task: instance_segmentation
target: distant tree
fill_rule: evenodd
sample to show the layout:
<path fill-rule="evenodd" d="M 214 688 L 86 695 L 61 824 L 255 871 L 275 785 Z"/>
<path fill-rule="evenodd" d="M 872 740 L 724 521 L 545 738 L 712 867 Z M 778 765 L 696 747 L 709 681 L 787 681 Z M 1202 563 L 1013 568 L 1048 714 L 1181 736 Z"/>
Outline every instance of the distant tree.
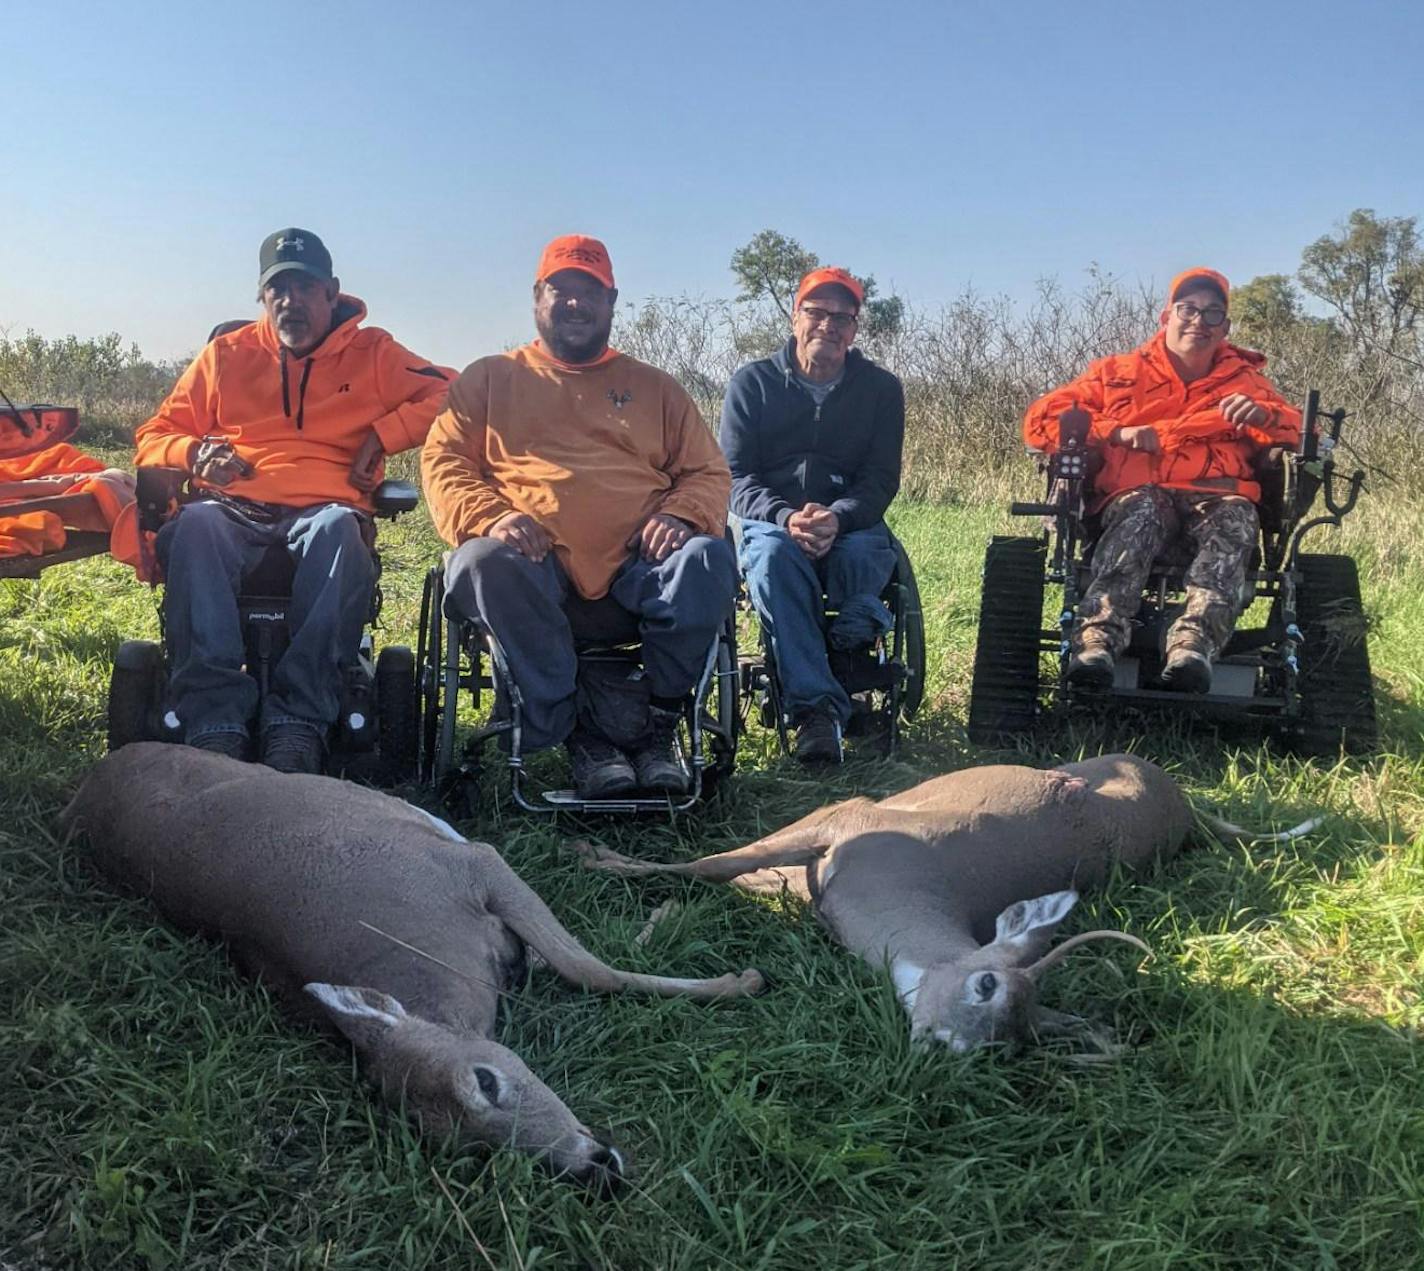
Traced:
<path fill-rule="evenodd" d="M 785 325 L 790 322 L 797 287 L 802 277 L 821 263 L 820 258 L 797 241 L 777 231 L 768 229 L 760 232 L 731 256 L 731 270 L 740 288 L 738 300 L 752 306 L 769 307 L 748 335 L 749 343 L 774 348 L 784 337 Z M 873 275 L 856 276 L 866 291 L 860 335 L 869 342 L 892 338 L 902 330 L 905 319 L 905 305 L 900 296 L 876 297 L 877 285 Z M 780 324 L 774 320 L 773 314 L 780 315 Z"/>
<path fill-rule="evenodd" d="M 1334 310 L 1358 350 L 1373 349 L 1399 355 L 1417 353 L 1424 330 L 1424 245 L 1420 244 L 1415 217 L 1380 217 L 1371 209 L 1357 209 L 1335 236 L 1324 236 L 1303 250 L 1298 277 L 1303 287 Z"/>

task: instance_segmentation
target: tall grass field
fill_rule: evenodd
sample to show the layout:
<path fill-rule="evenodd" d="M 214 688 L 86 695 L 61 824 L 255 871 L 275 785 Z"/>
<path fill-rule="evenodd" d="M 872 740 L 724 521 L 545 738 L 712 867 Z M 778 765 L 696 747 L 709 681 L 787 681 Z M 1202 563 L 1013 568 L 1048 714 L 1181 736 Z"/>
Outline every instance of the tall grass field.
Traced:
<path fill-rule="evenodd" d="M 730 788 L 705 810 L 677 821 L 535 822 L 487 790 L 460 829 L 494 844 L 598 955 L 631 969 L 704 976 L 757 965 L 771 981 L 763 997 L 716 1004 L 587 995 L 540 971 L 506 1004 L 502 1035 L 587 1124 L 606 1128 L 634 1162 L 634 1183 L 615 1200 L 598 1200 L 515 1154 L 424 1140 L 361 1084 L 347 1045 L 294 1027 L 212 947 L 166 928 L 144 903 L 111 893 L 55 821 L 84 770 L 102 755 L 110 658 L 122 639 L 157 634 L 154 596 L 106 558 L 57 567 L 36 582 L 0 584 L 0 1268 L 483 1268 L 754 1269 L 867 1268 L 1414 1268 L 1424 1266 L 1424 637 L 1424 510 L 1404 497 L 1374 493 L 1342 531 L 1317 530 L 1311 550 L 1350 552 L 1361 563 L 1381 724 L 1381 753 L 1368 759 L 1300 760 L 1265 741 L 1159 720 L 1065 724 L 1016 752 L 975 748 L 963 734 L 984 547 L 991 533 L 1022 532 L 1001 510 L 1010 496 L 1032 497 L 1032 479 L 937 505 L 899 503 L 891 516 L 917 567 L 931 656 L 926 700 L 895 761 L 864 753 L 830 776 L 798 767 L 753 719 Z M 1323 814 L 1322 828 L 1292 844 L 1203 843 L 1148 875 L 1085 897 L 1064 932 L 1112 925 L 1149 941 L 1151 957 L 1111 943 L 1078 951 L 1046 979 L 1046 1004 L 1088 1015 L 1124 1045 L 1116 1059 L 1065 1041 L 1015 1055 L 914 1048 L 889 980 L 839 950 L 806 911 L 703 884 L 619 879 L 580 871 L 565 842 L 582 834 L 643 857 L 689 857 L 743 843 L 834 798 L 897 791 L 931 775 L 987 761 L 1045 764 L 1126 747 L 1168 766 L 1198 803 L 1236 822 L 1269 830 Z M 383 531 L 386 602 L 380 641 L 414 643 L 422 574 L 439 550 L 422 511 Z M 641 948 L 633 940 L 653 906 L 675 896 L 684 907 Z"/>

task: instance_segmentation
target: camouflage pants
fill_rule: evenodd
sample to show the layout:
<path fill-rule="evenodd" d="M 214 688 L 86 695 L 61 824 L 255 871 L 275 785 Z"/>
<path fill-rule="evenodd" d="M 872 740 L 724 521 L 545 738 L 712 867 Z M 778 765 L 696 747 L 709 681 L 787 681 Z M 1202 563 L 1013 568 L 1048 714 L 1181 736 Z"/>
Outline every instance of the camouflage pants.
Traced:
<path fill-rule="evenodd" d="M 1180 537 L 1190 541 L 1195 551 L 1185 575 L 1186 605 L 1167 633 L 1166 652 L 1185 646 L 1215 658 L 1229 638 L 1240 610 L 1249 558 L 1258 536 L 1259 523 L 1255 506 L 1244 497 L 1163 488 L 1149 484 L 1120 495 L 1109 504 L 1103 516 L 1103 530 L 1093 553 L 1091 582 L 1082 601 L 1073 640 L 1075 650 L 1104 646 L 1115 656 L 1125 650 L 1152 564 L 1167 544 Z"/>

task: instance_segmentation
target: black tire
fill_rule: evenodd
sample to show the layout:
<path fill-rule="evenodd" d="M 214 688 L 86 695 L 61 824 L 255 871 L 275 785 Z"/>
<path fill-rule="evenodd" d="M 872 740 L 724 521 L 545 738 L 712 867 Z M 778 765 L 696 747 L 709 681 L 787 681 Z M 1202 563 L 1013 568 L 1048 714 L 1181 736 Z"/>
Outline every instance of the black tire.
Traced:
<path fill-rule="evenodd" d="M 987 549 L 967 727 L 970 739 L 977 743 L 987 743 L 1033 730 L 1037 715 L 1045 560 L 1045 544 L 1038 538 L 994 537 Z"/>
<path fill-rule="evenodd" d="M 407 646 L 391 646 L 380 650 L 375 670 L 375 687 L 378 745 L 383 780 L 389 784 L 401 784 L 415 779 L 419 757 L 419 713 L 415 672 L 415 655 Z"/>
<path fill-rule="evenodd" d="M 896 580 L 900 588 L 903 620 L 903 645 L 901 653 L 906 674 L 900 692 L 898 711 L 901 720 L 908 722 L 914 717 L 923 701 L 927 665 L 924 622 L 920 596 L 912 565 L 901 543 L 895 539 L 897 558 Z"/>
<path fill-rule="evenodd" d="M 1297 687 L 1302 706 L 1301 726 L 1294 743 L 1302 753 L 1329 758 L 1343 751 L 1353 754 L 1371 753 L 1377 746 L 1377 729 L 1364 614 L 1356 565 L 1350 556 L 1300 553 L 1295 564 L 1300 576 L 1296 591 L 1296 616 L 1302 639 L 1297 651 L 1298 672 Z"/>
<path fill-rule="evenodd" d="M 166 685 L 166 668 L 162 646 L 152 641 L 132 640 L 123 643 L 116 654 L 109 690 L 107 709 L 107 743 L 109 751 L 114 751 L 131 742 L 150 740 L 159 736 L 158 717 Z"/>
<path fill-rule="evenodd" d="M 735 769 L 736 752 L 741 728 L 741 714 L 739 692 L 740 669 L 737 655 L 735 618 L 728 618 L 719 636 L 715 669 L 706 712 L 717 729 L 716 733 L 704 732 L 711 762 L 703 769 L 702 794 L 710 798 Z"/>
<path fill-rule="evenodd" d="M 427 572 L 422 598 L 418 651 L 419 672 L 420 734 L 419 772 L 422 782 L 433 785 L 436 779 L 436 757 L 442 704 L 440 687 L 443 664 L 443 566 L 435 565 Z"/>

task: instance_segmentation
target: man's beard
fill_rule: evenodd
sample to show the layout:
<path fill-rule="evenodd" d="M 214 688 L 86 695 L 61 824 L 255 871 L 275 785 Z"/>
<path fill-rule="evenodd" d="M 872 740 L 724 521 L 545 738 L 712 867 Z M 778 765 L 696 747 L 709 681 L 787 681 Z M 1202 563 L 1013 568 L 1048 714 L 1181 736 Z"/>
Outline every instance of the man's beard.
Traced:
<path fill-rule="evenodd" d="M 606 348 L 611 330 L 611 322 L 591 321 L 585 324 L 571 325 L 565 322 L 553 321 L 539 325 L 539 334 L 546 348 L 559 360 L 576 363 L 594 361 Z"/>

